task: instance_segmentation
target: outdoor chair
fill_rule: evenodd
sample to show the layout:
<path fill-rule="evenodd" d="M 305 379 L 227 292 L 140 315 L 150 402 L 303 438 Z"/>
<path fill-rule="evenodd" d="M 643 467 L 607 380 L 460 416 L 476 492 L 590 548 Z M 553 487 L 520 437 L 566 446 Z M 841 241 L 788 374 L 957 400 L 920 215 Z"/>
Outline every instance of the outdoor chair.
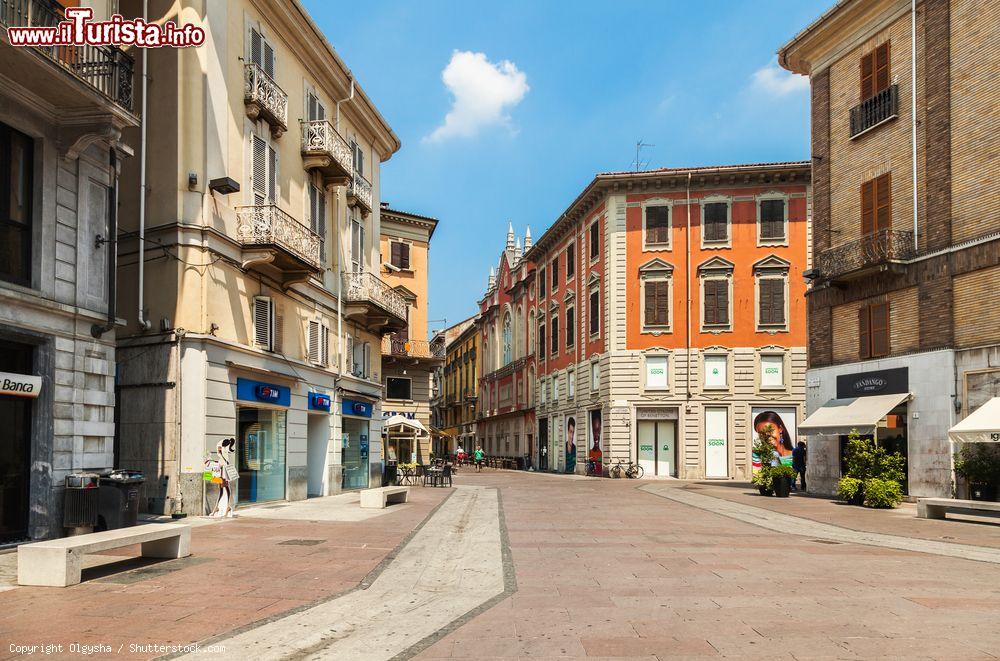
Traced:
<path fill-rule="evenodd" d="M 452 481 L 452 468 L 450 464 L 445 464 L 442 469 L 440 473 L 437 474 L 437 480 L 439 480 L 441 486 L 444 486 L 444 482 L 447 481 L 449 487 L 453 486 Z"/>

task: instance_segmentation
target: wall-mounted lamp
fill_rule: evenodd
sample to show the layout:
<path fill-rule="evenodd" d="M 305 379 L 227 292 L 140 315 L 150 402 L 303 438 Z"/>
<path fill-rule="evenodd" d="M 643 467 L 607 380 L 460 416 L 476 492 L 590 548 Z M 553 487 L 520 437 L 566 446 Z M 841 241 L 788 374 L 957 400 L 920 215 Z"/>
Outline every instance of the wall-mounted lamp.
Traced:
<path fill-rule="evenodd" d="M 196 172 L 191 171 L 188 175 L 188 185 L 190 190 L 195 190 L 198 185 L 198 176 Z"/>
<path fill-rule="evenodd" d="M 209 189 L 222 195 L 227 195 L 239 192 L 240 190 L 240 184 L 230 177 L 222 177 L 214 179 L 209 182 Z"/>

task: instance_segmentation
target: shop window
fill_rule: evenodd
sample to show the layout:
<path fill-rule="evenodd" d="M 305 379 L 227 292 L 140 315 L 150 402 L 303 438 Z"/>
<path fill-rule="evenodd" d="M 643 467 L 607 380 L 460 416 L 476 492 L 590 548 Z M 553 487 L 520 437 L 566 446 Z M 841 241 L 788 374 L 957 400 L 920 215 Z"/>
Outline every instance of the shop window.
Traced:
<path fill-rule="evenodd" d="M 410 378 L 394 377 L 386 377 L 386 398 L 392 400 L 412 400 L 411 391 L 412 382 Z"/>
<path fill-rule="evenodd" d="M 760 385 L 761 389 L 784 389 L 785 385 L 784 378 L 784 355 L 778 354 L 760 356 Z"/>
<path fill-rule="evenodd" d="M 240 406 L 238 412 L 237 467 L 241 478 L 237 481 L 239 502 L 257 502 L 279 500 L 285 498 L 286 426 L 286 412 L 282 410 L 269 410 Z"/>
<path fill-rule="evenodd" d="M 33 160 L 34 145 L 31 138 L 5 125 L 0 124 L 0 279 L 24 285 L 31 285 L 32 235 L 33 216 L 32 212 Z"/>
<path fill-rule="evenodd" d="M 727 387 L 728 365 L 728 356 L 724 355 L 706 355 L 704 358 L 704 387 L 707 389 L 724 389 Z"/>
<path fill-rule="evenodd" d="M 668 357 L 664 356 L 646 356 L 645 361 L 645 388 L 648 390 L 665 390 L 669 388 L 669 383 L 668 368 L 669 364 Z"/>

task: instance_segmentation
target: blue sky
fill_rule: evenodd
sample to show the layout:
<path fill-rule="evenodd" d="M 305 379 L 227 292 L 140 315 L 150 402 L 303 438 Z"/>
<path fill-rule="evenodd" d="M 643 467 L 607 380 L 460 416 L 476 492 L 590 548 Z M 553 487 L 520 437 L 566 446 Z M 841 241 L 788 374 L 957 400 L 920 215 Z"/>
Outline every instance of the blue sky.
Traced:
<path fill-rule="evenodd" d="M 829 7 L 833 0 L 686 1 L 513 1 L 501 3 L 434 0 L 336 1 L 304 0 L 307 7 L 402 141 L 402 148 L 382 169 L 382 198 L 396 207 L 441 219 L 431 245 L 430 318 L 453 324 L 476 312 L 492 264 L 496 264 L 511 220 L 519 237 L 527 224 L 537 239 L 598 171 L 632 169 L 637 140 L 656 145 L 641 152 L 646 168 L 805 159 L 809 156 L 808 84 L 804 78 L 791 76 L 776 67 L 774 51 Z"/>

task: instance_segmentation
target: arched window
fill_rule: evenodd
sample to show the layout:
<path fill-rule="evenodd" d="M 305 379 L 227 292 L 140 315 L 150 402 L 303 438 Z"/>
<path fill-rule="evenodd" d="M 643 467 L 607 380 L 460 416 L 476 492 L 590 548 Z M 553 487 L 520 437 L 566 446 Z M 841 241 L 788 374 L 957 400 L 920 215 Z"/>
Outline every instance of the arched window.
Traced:
<path fill-rule="evenodd" d="M 514 337 L 514 349 L 513 354 L 514 358 L 519 359 L 524 355 L 524 346 L 525 342 L 524 335 L 524 325 L 523 308 L 518 306 L 515 317 L 515 321 L 513 329 Z"/>
<path fill-rule="evenodd" d="M 535 317 L 534 310 L 529 311 L 527 331 L 528 335 L 527 354 L 532 354 L 535 350 L 535 334 L 536 336 Z"/>
<path fill-rule="evenodd" d="M 504 315 L 502 330 L 502 336 L 501 338 L 503 354 L 503 365 L 506 365 L 512 362 L 512 336 L 511 317 L 509 312 Z"/>

